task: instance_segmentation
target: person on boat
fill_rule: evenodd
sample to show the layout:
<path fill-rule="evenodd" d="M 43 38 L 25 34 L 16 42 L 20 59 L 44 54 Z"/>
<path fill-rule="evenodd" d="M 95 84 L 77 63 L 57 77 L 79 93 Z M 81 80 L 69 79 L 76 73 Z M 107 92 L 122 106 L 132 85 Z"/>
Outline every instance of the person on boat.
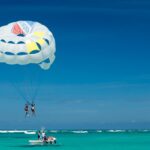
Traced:
<path fill-rule="evenodd" d="M 38 131 L 38 140 L 42 139 L 41 138 L 41 133 L 42 132 Z"/>
<path fill-rule="evenodd" d="M 41 135 L 43 142 L 44 140 L 44 138 L 46 135 L 44 131 L 43 130 Z"/>
<path fill-rule="evenodd" d="M 46 142 L 46 144 L 48 139 L 45 132 L 43 130 L 42 134 L 42 138 L 43 142 Z"/>
<path fill-rule="evenodd" d="M 47 139 L 46 133 L 43 140 L 43 141 L 47 143 L 48 141 L 48 137 Z"/>
<path fill-rule="evenodd" d="M 31 111 L 33 116 L 35 116 L 35 103 L 33 101 L 31 104 Z"/>
<path fill-rule="evenodd" d="M 25 110 L 25 117 L 29 116 L 29 107 L 27 102 L 25 105 L 24 112 Z"/>

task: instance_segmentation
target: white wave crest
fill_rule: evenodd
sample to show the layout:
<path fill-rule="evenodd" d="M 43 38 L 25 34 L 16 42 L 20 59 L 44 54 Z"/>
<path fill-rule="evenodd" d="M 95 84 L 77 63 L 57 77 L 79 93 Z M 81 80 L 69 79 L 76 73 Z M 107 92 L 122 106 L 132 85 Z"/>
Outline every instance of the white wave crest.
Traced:
<path fill-rule="evenodd" d="M 18 133 L 31 134 L 36 134 L 36 132 L 35 131 L 23 130 L 0 130 L 0 133 L 9 133 L 13 134 L 14 133 Z"/>
<path fill-rule="evenodd" d="M 1 130 L 0 129 L 0 133 L 9 133 L 7 131 Z"/>
<path fill-rule="evenodd" d="M 81 134 L 88 133 L 88 131 L 84 131 L 80 130 L 82 131 L 71 131 L 74 133 Z"/>
<path fill-rule="evenodd" d="M 98 133 L 102 133 L 102 130 L 97 130 Z"/>
<path fill-rule="evenodd" d="M 48 132 L 53 133 L 58 133 L 58 131 L 56 130 L 51 130 Z"/>
<path fill-rule="evenodd" d="M 32 131 L 24 131 L 24 134 L 29 134 L 32 135 L 37 133 L 33 131 Z"/>
<path fill-rule="evenodd" d="M 108 132 L 125 132 L 125 130 L 108 130 Z"/>

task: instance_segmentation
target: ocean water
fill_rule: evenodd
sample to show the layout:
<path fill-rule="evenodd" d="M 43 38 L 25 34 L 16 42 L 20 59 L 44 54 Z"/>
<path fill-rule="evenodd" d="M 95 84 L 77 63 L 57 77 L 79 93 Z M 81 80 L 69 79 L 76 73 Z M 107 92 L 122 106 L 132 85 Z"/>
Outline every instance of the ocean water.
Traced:
<path fill-rule="evenodd" d="M 30 145 L 28 141 L 32 139 L 32 140 L 36 139 L 37 135 L 36 137 L 35 131 L 8 131 L 0 131 L 0 149 L 3 150 L 21 150 L 25 149 L 29 150 L 32 149 L 36 150 L 40 149 L 45 150 L 51 149 L 52 150 L 100 150 L 149 150 L 150 148 L 150 131 L 146 130 L 139 131 L 135 131 L 113 130 L 107 130 L 103 131 L 99 130 L 101 131 L 51 131 L 47 131 L 47 135 L 52 135 L 56 137 L 57 139 L 57 144 L 55 145 Z"/>

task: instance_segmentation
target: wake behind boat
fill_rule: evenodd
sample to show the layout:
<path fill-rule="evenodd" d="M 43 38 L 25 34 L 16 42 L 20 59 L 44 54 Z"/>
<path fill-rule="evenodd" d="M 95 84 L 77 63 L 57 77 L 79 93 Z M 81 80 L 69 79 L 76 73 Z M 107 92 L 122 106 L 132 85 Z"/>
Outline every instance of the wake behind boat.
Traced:
<path fill-rule="evenodd" d="M 29 143 L 33 145 L 37 145 L 50 144 L 56 144 L 56 140 L 57 141 L 55 137 L 48 137 L 47 140 L 40 140 L 42 139 L 36 140 L 29 140 Z"/>

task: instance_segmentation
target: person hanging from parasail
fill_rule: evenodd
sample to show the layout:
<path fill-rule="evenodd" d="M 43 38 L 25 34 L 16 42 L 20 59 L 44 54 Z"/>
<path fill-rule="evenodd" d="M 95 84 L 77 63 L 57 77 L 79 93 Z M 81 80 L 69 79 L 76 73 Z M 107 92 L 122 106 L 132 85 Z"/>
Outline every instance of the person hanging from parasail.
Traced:
<path fill-rule="evenodd" d="M 35 104 L 32 100 L 31 107 L 32 116 L 36 116 L 35 111 Z"/>
<path fill-rule="evenodd" d="M 29 107 L 28 103 L 26 103 L 24 109 L 25 113 L 25 117 L 28 117 L 29 115 Z"/>
<path fill-rule="evenodd" d="M 19 20 L 21 21 L 16 21 L 0 27 L 0 38 L 1 36 L 0 43 L 0 65 L 1 63 L 5 63 L 8 65 L 20 65 L 19 70 L 22 70 L 23 67 L 21 66 L 26 66 L 27 69 L 24 69 L 28 72 L 33 76 L 32 74 L 29 66 L 34 65 L 34 66 L 38 65 L 41 69 L 43 71 L 49 70 L 55 59 L 56 46 L 55 45 L 55 39 L 51 31 L 44 25 L 38 22 L 32 21 L 28 21 Z M 13 81 L 16 82 L 17 86 L 14 86 L 20 96 L 26 101 L 26 99 L 36 99 L 34 95 L 35 95 L 36 90 L 34 90 L 32 83 L 35 83 L 31 81 L 31 84 L 27 85 L 28 86 L 21 86 L 19 87 L 17 83 L 19 81 Z M 29 104 L 27 101 L 24 107 L 25 114 L 25 118 L 29 116 L 29 111 L 35 116 L 35 103 Z M 28 98 L 27 93 L 28 91 L 24 92 L 24 87 L 28 90 L 29 89 L 31 94 Z M 35 77 L 31 80 L 35 81 Z M 21 74 L 25 77 L 26 77 L 25 74 Z M 28 77 L 26 81 L 29 81 Z M 14 70 L 16 70 L 15 68 L 14 66 Z"/>

